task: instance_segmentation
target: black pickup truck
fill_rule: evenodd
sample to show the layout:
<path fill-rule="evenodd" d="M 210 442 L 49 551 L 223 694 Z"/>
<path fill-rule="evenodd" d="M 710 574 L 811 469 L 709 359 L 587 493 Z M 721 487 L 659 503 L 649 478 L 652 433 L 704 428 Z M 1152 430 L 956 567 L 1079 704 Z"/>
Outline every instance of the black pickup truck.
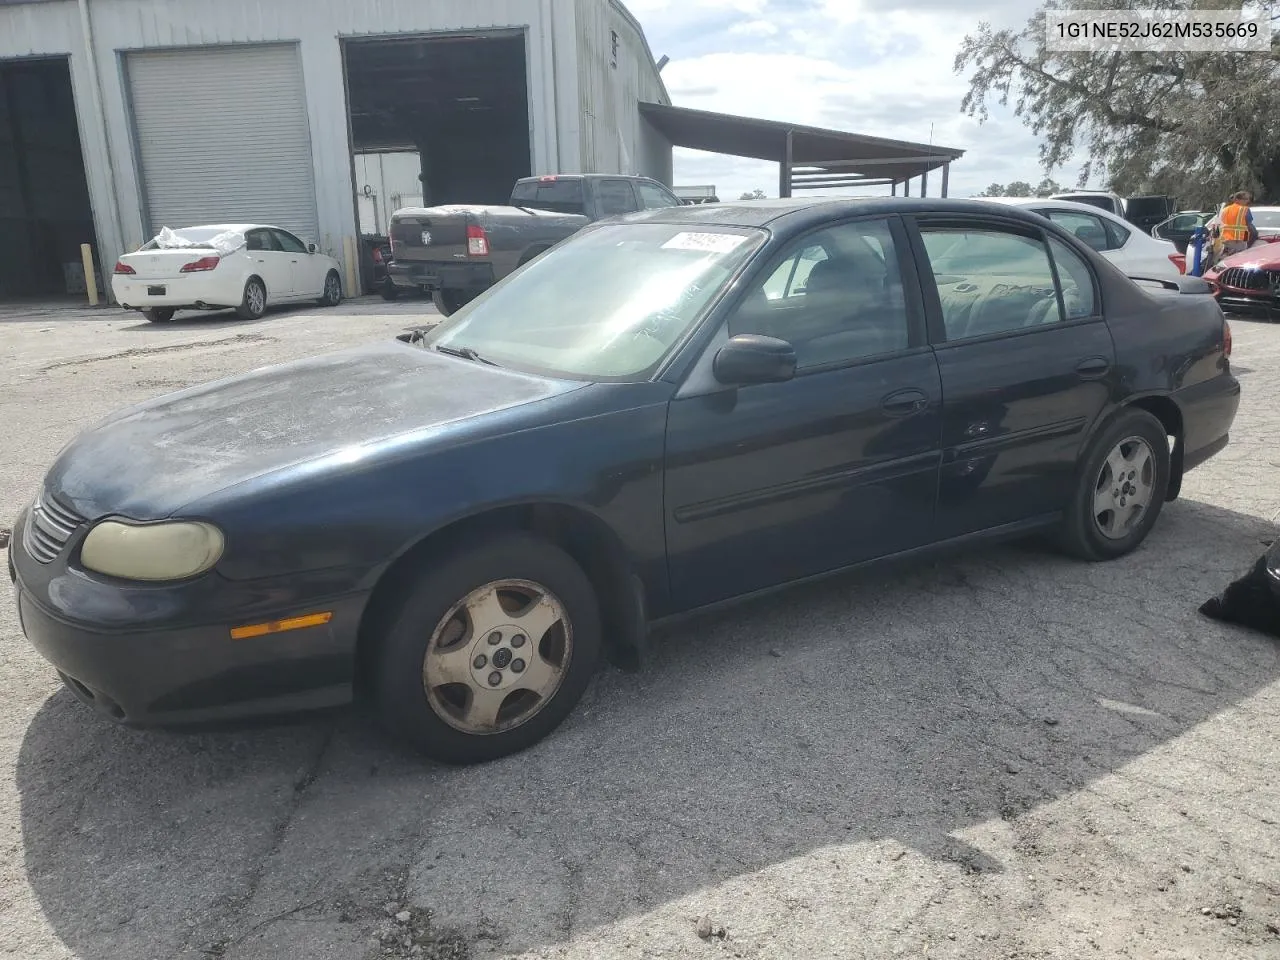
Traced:
<path fill-rule="evenodd" d="M 422 291 L 430 294 L 439 312 L 446 317 L 492 285 L 591 222 L 640 210 L 679 206 L 684 203 L 662 184 L 647 177 L 591 174 L 530 177 L 516 181 L 508 206 L 458 205 L 400 209 L 393 214 L 388 228 L 393 256 L 383 296 L 394 298 L 399 292 Z"/>

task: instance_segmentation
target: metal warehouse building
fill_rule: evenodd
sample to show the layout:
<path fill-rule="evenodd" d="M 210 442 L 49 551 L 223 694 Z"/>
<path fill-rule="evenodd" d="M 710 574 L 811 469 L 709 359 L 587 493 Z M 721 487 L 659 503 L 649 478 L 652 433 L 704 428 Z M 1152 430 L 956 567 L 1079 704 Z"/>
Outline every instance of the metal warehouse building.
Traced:
<path fill-rule="evenodd" d="M 672 106 L 640 26 L 619 0 L 0 0 L 0 299 L 64 294 L 85 283 L 79 245 L 93 244 L 99 272 L 167 226 L 255 221 L 283 226 L 342 260 L 354 279 L 358 236 L 379 233 L 395 205 L 504 202 L 519 177 L 555 173 L 646 174 L 671 186 L 672 144 L 778 162 L 780 196 L 799 190 L 874 185 L 925 189 L 929 172 L 941 167 L 944 196 L 949 165 L 964 151 Z"/>
<path fill-rule="evenodd" d="M 66 266 L 80 262 L 79 243 L 95 243 L 100 268 L 167 226 L 260 220 L 284 226 L 339 258 L 358 232 L 356 160 L 380 152 L 417 152 L 422 170 L 420 195 L 429 203 L 504 202 L 517 177 L 554 172 L 642 173 L 671 184 L 671 144 L 636 109 L 639 102 L 670 103 L 639 25 L 617 0 L 111 0 L 0 0 L 0 298 L 67 292 Z"/>

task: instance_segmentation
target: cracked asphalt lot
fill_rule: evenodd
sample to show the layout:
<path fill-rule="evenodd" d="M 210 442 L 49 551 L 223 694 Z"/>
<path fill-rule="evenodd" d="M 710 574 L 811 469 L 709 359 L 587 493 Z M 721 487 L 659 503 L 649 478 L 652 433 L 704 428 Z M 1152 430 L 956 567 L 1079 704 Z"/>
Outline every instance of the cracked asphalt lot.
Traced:
<path fill-rule="evenodd" d="M 658 638 L 646 673 L 603 672 L 566 726 L 534 750 L 481 768 L 440 769 L 387 743 L 367 718 L 351 710 L 274 725 L 177 734 L 116 729 L 77 703 L 21 638 L 7 578 L 0 590 L 0 954 L 32 960 L 306 957 L 310 960 L 515 957 L 974 958 L 1280 958 L 1280 643 L 1200 618 L 1195 608 L 1249 566 L 1275 534 L 1280 507 L 1280 328 L 1235 319 L 1235 363 L 1246 390 L 1230 448 L 1189 477 L 1143 550 L 1114 564 L 1082 565 L 1024 543 L 802 588 L 674 628 Z M 6 308 L 0 315 L 7 384 L 1 394 L 0 524 L 9 524 L 66 440 L 114 408 L 215 377 L 405 331 L 427 307 L 360 300 L 335 311 L 273 313 L 257 324 L 214 318 L 156 326 L 111 310 Z"/>

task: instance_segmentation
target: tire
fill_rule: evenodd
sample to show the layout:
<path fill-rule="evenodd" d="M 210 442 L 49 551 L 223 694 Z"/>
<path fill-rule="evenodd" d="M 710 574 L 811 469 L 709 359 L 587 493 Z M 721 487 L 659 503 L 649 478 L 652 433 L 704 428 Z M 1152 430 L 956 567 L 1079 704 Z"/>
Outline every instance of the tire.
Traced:
<path fill-rule="evenodd" d="M 447 317 L 461 309 L 471 298 L 464 291 L 450 288 L 432 290 L 432 300 L 437 310 L 442 316 Z"/>
<path fill-rule="evenodd" d="M 1071 555 L 1084 560 L 1099 561 L 1114 559 L 1133 551 L 1143 542 L 1157 521 L 1167 493 L 1170 476 L 1170 455 L 1167 431 L 1157 418 L 1143 410 L 1131 409 L 1123 412 L 1095 437 L 1081 463 L 1075 488 L 1059 537 L 1060 546 Z M 1116 464 L 1127 463 L 1128 471 L 1117 471 Z"/>
<path fill-rule="evenodd" d="M 266 291 L 262 280 L 256 277 L 251 277 L 246 283 L 241 304 L 236 310 L 237 314 L 241 319 L 254 320 L 259 319 L 265 314 L 266 306 Z"/>
<path fill-rule="evenodd" d="M 148 322 L 157 323 L 162 323 L 170 321 L 174 317 L 176 310 L 168 308 L 154 308 L 144 310 L 143 315 Z"/>
<path fill-rule="evenodd" d="M 337 307 L 342 301 L 341 279 L 336 271 L 332 270 L 326 275 L 323 293 L 317 302 L 321 307 Z"/>
<path fill-rule="evenodd" d="M 400 605 L 379 645 L 372 676 L 378 711 L 387 728 L 433 760 L 457 765 L 487 762 L 525 749 L 549 735 L 574 708 L 601 662 L 601 624 L 598 600 L 586 575 L 571 557 L 555 545 L 528 534 L 514 533 L 491 538 L 433 560 L 402 594 Z M 539 622 L 520 620 L 521 615 L 532 612 Z"/>
<path fill-rule="evenodd" d="M 379 287 L 379 292 L 384 300 L 389 301 L 396 301 L 399 297 L 399 290 L 388 276 L 383 281 Z"/>

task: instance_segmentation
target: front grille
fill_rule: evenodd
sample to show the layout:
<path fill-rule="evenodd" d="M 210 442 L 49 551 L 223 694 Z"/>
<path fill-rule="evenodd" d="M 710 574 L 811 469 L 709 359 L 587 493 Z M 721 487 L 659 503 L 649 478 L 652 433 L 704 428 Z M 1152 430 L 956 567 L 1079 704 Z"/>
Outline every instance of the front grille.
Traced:
<path fill-rule="evenodd" d="M 1221 285 L 1242 290 L 1254 290 L 1262 292 L 1268 292 L 1280 285 L 1280 270 L 1251 269 L 1242 267 L 1232 267 L 1222 271 L 1216 281 Z"/>
<path fill-rule="evenodd" d="M 33 505 L 24 532 L 24 544 L 28 553 L 41 563 L 48 563 L 57 557 L 77 528 L 86 520 L 45 491 Z"/>

